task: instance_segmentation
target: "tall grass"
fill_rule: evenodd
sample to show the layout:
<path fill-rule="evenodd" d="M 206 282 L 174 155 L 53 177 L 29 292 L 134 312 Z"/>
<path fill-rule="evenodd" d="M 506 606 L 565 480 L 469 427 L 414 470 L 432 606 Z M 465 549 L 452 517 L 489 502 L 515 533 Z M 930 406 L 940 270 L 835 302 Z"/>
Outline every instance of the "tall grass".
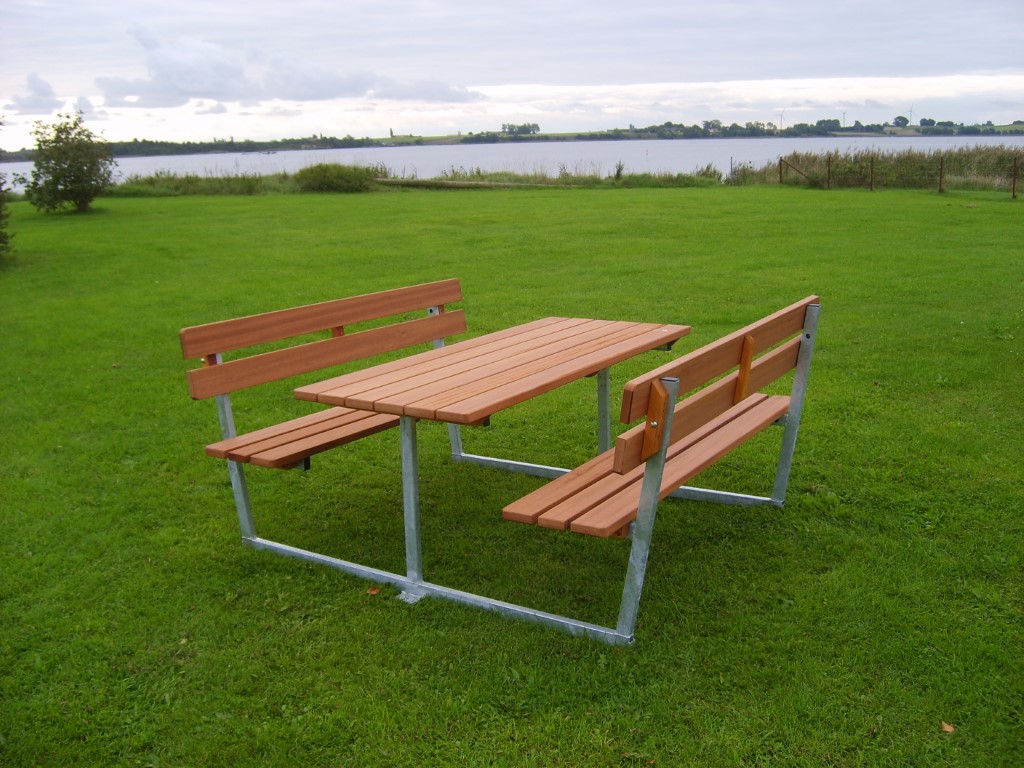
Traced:
<path fill-rule="evenodd" d="M 288 173 L 273 174 L 237 173 L 222 175 L 209 175 L 190 173 L 183 174 L 162 170 L 149 175 L 130 175 L 108 190 L 104 196 L 118 198 L 151 197 L 162 197 L 188 195 L 258 195 L 289 191 L 290 181 Z"/>
<path fill-rule="evenodd" d="M 17 252 L 0 274 L 2 420 L 0 502 L 0 762 L 5 766 L 972 766 L 1016 766 L 1024 753 L 1024 598 L 1021 370 L 1024 310 L 1019 250 L 1022 209 L 1000 193 L 841 192 L 827 195 L 795 188 L 721 188 L 674 190 L 496 190 L 485 194 L 273 195 L 101 200 L 92 215 L 41 216 L 22 201 L 10 206 Z M 201 449 L 219 435 L 213 404 L 189 400 L 176 332 L 183 326 L 450 276 L 461 277 L 472 336 L 549 315 L 690 323 L 695 329 L 672 353 L 655 352 L 613 368 L 612 386 L 814 291 L 823 295 L 822 321 L 787 506 L 756 511 L 671 501 L 661 504 L 635 647 L 615 649 L 438 600 L 411 606 L 335 571 L 242 547 L 225 467 Z M 425 569 L 431 581 L 593 620 L 613 621 L 629 546 L 504 522 L 499 510 L 541 480 L 450 462 L 443 426 L 420 424 Z M 394 571 L 404 563 L 398 435 L 389 432 L 319 457 L 311 472 L 250 472 L 250 490 L 261 534 Z M 495 416 L 490 427 L 465 431 L 467 450 L 566 466 L 579 464 L 595 451 L 593 381 L 582 381 Z M 774 432 L 734 453 L 699 478 L 702 485 L 764 492 L 777 445 Z M 236 399 L 236 416 L 244 429 L 305 411 L 285 383 Z"/>
<path fill-rule="evenodd" d="M 609 171 L 596 164 L 559 165 L 554 174 L 543 168 L 526 171 L 488 171 L 478 167 L 450 166 L 433 179 L 407 178 L 382 164 L 366 167 L 323 163 L 292 174 L 231 174 L 223 176 L 182 175 L 164 170 L 149 176 L 131 176 L 110 190 L 109 197 L 134 197 L 225 194 L 251 195 L 321 191 L 374 191 L 389 187 L 464 188 L 535 186 L 586 188 L 681 188 L 714 186 L 723 182 L 733 186 L 781 183 L 792 186 L 809 186 L 819 188 L 925 189 L 991 191 L 1010 191 L 1016 167 L 1018 189 L 1023 185 L 1020 150 L 1014 146 L 961 147 L 951 150 L 877 152 L 872 148 L 828 153 L 795 152 L 759 167 L 746 163 L 735 164 L 727 177 L 710 164 L 691 173 L 633 173 L 621 162 Z"/>
<path fill-rule="evenodd" d="M 1017 159 L 1018 186 L 1024 184 L 1021 152 L 1018 147 L 1002 146 L 962 147 L 949 150 L 879 152 L 871 149 L 850 150 L 846 152 L 822 153 L 795 152 L 782 157 L 782 183 L 799 186 L 833 187 L 939 189 L 1010 191 Z M 780 183 L 780 163 L 771 163 L 758 168 L 747 165 L 734 169 L 729 182 L 736 184 L 763 183 Z"/>

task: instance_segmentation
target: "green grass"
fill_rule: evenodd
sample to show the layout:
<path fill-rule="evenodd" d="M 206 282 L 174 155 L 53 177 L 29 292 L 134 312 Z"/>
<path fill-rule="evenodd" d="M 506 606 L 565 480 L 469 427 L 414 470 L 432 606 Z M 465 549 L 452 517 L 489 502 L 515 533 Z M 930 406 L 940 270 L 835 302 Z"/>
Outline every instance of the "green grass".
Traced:
<path fill-rule="evenodd" d="M 676 190 L 552 190 L 101 200 L 91 215 L 41 216 L 21 201 L 11 205 L 16 254 L 0 269 L 3 385 L 0 497 L 0 765 L 8 766 L 505 766 L 1018 766 L 1024 757 L 1021 374 L 1024 315 L 1023 211 L 1003 193 L 830 192 L 771 187 Z M 783 510 L 747 510 L 669 501 L 661 506 L 635 647 L 616 649 L 441 601 L 408 605 L 338 572 L 246 549 L 240 544 L 225 467 L 201 452 L 218 435 L 213 404 L 188 399 L 176 331 L 186 325 L 445 277 L 461 277 L 473 335 L 552 314 L 690 323 L 695 329 L 673 354 L 694 348 L 813 291 L 823 296 L 822 325 L 788 503 Z M 541 481 L 448 462 L 442 428 L 423 423 L 420 436 L 426 573 L 432 581 L 601 622 L 613 621 L 628 546 L 502 522 L 500 508 Z M 402 561 L 398 436 L 389 432 L 319 458 L 310 473 L 249 472 L 258 529 L 264 536 L 394 570 Z M 593 382 L 584 381 L 494 417 L 491 428 L 466 433 L 467 449 L 570 466 L 593 452 Z M 704 484 L 765 491 L 777 435 L 771 432 L 706 472 Z M 240 426 L 255 426 L 309 409 L 283 384 L 235 401 Z M 613 370 L 613 388 L 666 356 L 652 353 Z"/>

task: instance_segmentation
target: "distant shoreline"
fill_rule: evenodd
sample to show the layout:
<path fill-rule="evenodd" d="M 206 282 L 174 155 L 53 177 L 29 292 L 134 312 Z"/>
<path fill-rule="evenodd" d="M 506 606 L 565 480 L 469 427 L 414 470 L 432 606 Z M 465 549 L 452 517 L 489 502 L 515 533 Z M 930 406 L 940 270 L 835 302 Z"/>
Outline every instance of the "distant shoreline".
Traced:
<path fill-rule="evenodd" d="M 757 124 L 706 127 L 667 124 L 640 129 L 616 129 L 595 132 L 512 134 L 489 132 L 436 136 L 396 135 L 379 138 L 330 137 L 322 136 L 262 141 L 229 139 L 206 142 L 176 142 L 139 139 L 108 142 L 114 158 L 251 153 L 271 154 L 279 152 L 376 147 L 430 146 L 469 144 L 511 144 L 548 142 L 664 140 L 668 141 L 714 139 L 792 138 L 901 137 L 914 138 L 952 136 L 1024 136 L 1024 121 L 1005 126 L 944 124 L 936 127 L 902 127 L 883 125 L 834 130 L 825 130 L 816 125 L 800 124 L 782 130 Z M 16 151 L 3 151 L 0 163 L 32 162 L 32 148 L 23 148 Z"/>

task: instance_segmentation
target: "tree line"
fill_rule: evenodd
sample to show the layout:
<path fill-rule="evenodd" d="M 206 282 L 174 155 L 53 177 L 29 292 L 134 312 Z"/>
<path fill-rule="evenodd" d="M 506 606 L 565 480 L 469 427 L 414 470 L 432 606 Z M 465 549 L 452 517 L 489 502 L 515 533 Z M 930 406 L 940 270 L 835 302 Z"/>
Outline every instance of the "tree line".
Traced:
<path fill-rule="evenodd" d="M 382 141 L 369 138 L 354 138 L 350 134 L 340 138 L 331 136 L 316 135 L 309 137 L 260 141 L 215 138 L 211 141 L 194 141 L 177 142 L 142 139 L 134 139 L 130 141 L 110 141 L 106 143 L 114 157 L 157 157 L 164 156 L 237 152 L 255 152 L 270 153 L 281 151 L 353 148 L 381 145 Z M 23 149 L 5 153 L 5 159 L 11 161 L 32 161 L 33 149 Z"/>

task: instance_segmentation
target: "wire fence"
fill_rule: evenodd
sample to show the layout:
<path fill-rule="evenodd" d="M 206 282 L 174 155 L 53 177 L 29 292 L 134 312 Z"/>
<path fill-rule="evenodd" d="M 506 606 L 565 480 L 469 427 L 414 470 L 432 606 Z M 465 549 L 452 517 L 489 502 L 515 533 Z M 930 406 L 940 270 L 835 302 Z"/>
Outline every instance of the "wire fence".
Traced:
<path fill-rule="evenodd" d="M 732 169 L 729 180 L 733 184 L 782 184 L 827 189 L 850 188 L 878 189 L 895 188 L 931 189 L 941 192 L 960 190 L 1006 191 L 1016 199 L 1022 183 L 1024 158 L 1019 147 L 994 146 L 927 152 L 910 151 L 887 153 L 868 150 L 819 154 L 797 152 L 781 157 L 775 162 L 757 168 L 752 165 L 740 165 Z"/>

